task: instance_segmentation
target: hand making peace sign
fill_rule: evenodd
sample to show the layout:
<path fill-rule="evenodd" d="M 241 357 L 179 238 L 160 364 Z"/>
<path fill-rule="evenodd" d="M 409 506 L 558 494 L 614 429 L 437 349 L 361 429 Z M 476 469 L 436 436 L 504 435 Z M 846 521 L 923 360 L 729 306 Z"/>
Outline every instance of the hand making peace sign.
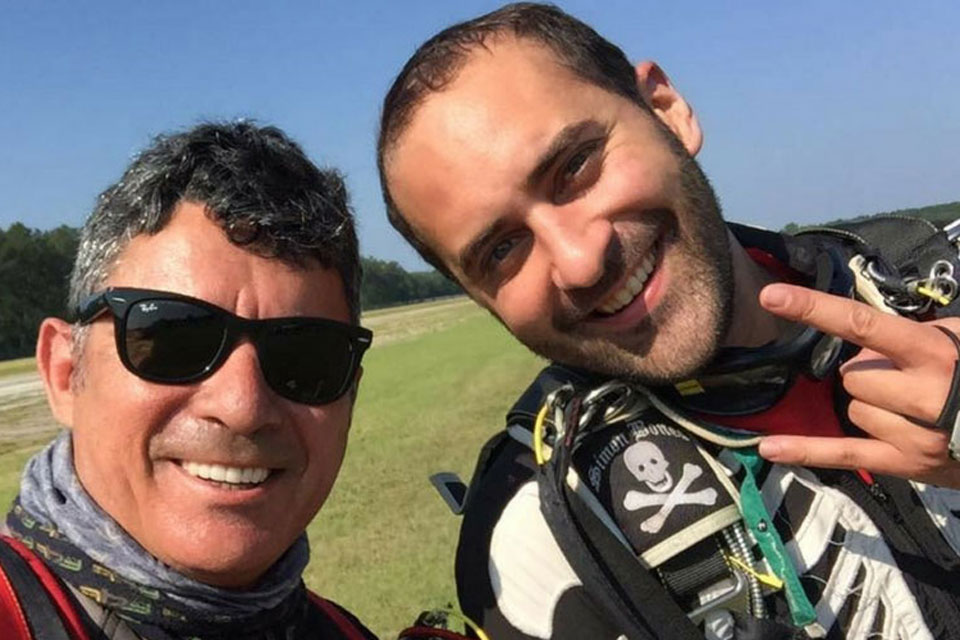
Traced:
<path fill-rule="evenodd" d="M 933 427 L 941 413 L 949 392 L 959 351 L 937 324 L 960 334 L 960 318 L 943 318 L 930 322 L 921 322 L 883 313 L 863 303 L 792 285 L 774 284 L 761 291 L 760 302 L 769 311 L 789 320 L 801 322 L 864 347 L 861 352 L 840 368 L 843 386 L 852 399 L 849 408 L 850 420 L 872 437 L 868 438 L 845 437 L 769 436 L 762 439 L 759 449 L 761 456 L 775 462 L 807 466 L 866 470 L 960 489 L 960 463 L 948 455 L 950 431 Z"/>

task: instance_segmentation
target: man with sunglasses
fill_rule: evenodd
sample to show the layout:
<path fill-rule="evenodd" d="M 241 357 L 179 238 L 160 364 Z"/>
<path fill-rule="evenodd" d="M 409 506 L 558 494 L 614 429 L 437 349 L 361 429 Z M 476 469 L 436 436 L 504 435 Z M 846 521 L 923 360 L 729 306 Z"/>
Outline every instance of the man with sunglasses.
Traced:
<path fill-rule="evenodd" d="M 377 154 L 389 219 L 426 260 L 455 279 L 529 348 L 553 361 L 509 411 L 506 431 L 485 447 L 467 495 L 457 559 L 457 584 L 462 607 L 496 639 L 610 638 L 960 637 L 960 493 L 960 453 L 958 355 L 960 338 L 935 323 L 957 330 L 956 246 L 924 220 L 888 220 L 792 237 L 723 222 L 715 196 L 695 160 L 703 136 L 692 110 L 656 63 L 629 64 L 621 50 L 556 7 L 523 3 L 447 28 L 422 45 L 404 67 L 384 100 Z"/>
<path fill-rule="evenodd" d="M 0 603 L 6 604 L 2 637 L 151 639 L 373 638 L 350 613 L 306 590 L 300 577 L 310 558 L 305 528 L 327 499 L 344 455 L 363 354 L 372 341 L 370 332 L 358 326 L 360 261 L 344 184 L 335 170 L 318 170 L 281 130 L 242 123 L 204 125 L 159 139 L 133 161 L 119 182 L 104 191 L 84 227 L 69 288 L 75 323 L 49 317 L 40 328 L 36 358 L 53 414 L 68 430 L 28 462 L 7 526 L 0 562 L 8 581 L 0 581 Z M 11 615 L 10 592 L 25 615 Z"/>

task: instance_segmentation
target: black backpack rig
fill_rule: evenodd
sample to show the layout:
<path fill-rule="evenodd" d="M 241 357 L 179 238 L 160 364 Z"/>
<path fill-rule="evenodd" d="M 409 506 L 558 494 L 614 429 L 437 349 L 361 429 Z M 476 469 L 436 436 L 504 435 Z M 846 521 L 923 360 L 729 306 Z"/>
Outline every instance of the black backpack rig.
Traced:
<path fill-rule="evenodd" d="M 751 448 L 759 440 L 754 434 L 727 430 L 693 418 L 675 407 L 702 409 L 685 397 L 682 384 L 666 392 L 606 379 L 554 363 L 542 372 L 507 414 L 507 427 L 484 445 L 469 488 L 450 472 L 432 475 L 431 480 L 455 514 L 466 514 L 458 556 L 476 553 L 477 539 L 469 529 L 471 506 L 492 474 L 504 473 L 503 460 L 510 459 L 509 473 L 528 474 L 537 481 L 541 512 L 551 533 L 595 606 L 629 640 L 673 639 L 686 640 L 703 639 L 700 623 L 714 609 L 739 607 L 734 638 L 750 639 L 825 637 L 826 631 L 818 624 L 791 567 L 769 560 L 784 551 L 757 494 L 754 478 L 764 464 Z M 888 216 L 827 228 L 811 228 L 791 237 L 733 223 L 730 228 L 744 246 L 761 248 L 820 290 L 862 300 L 881 310 L 918 319 L 960 315 L 960 298 L 955 273 L 959 273 L 956 223 L 942 230 L 918 218 Z M 578 478 L 573 468 L 591 434 L 604 429 L 635 429 L 644 412 L 655 412 L 663 421 L 640 420 L 642 425 L 665 424 L 697 437 L 686 443 L 704 455 L 703 463 L 683 465 L 715 471 L 716 488 L 700 490 L 699 495 L 716 497 L 712 524 L 704 525 L 707 516 L 688 525 L 706 532 L 686 549 L 654 564 L 645 560 L 644 550 L 634 548 L 590 490 L 603 485 L 594 478 Z M 834 372 L 839 362 L 856 352 L 852 346 L 808 326 L 788 340 L 758 349 L 732 351 L 710 367 L 711 381 L 750 378 L 749 373 L 785 366 L 820 380 Z M 788 622 L 765 615 L 764 593 L 771 584 L 785 593 L 791 611 Z M 739 493 L 711 460 L 724 448 L 739 461 Z M 771 380 L 768 401 L 775 401 L 791 381 Z M 769 571 L 756 571 L 754 546 L 762 549 Z M 664 497 L 658 514 L 676 505 Z M 712 584 L 707 602 L 697 596 Z M 734 394 L 732 402 L 751 402 Z"/>

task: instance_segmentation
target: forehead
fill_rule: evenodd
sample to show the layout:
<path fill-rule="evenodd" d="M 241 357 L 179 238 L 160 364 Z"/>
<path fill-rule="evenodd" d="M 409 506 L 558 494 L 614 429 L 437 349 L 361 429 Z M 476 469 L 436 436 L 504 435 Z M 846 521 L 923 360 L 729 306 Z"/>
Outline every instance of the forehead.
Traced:
<path fill-rule="evenodd" d="M 558 85 L 579 84 L 585 82 L 561 63 L 550 49 L 537 43 L 511 37 L 495 36 L 488 39 L 483 46 L 475 46 L 467 55 L 466 60 L 450 82 L 440 91 L 428 93 L 414 111 L 410 122 L 401 139 L 418 138 L 424 128 L 456 137 L 470 137 L 460 132 L 468 128 L 500 128 L 525 115 L 524 107 L 534 101 L 545 108 L 561 109 L 569 103 L 569 96 L 558 95 L 550 88 Z"/>
<path fill-rule="evenodd" d="M 534 143 L 549 133 L 553 123 L 582 108 L 575 96 L 562 90 L 575 87 L 600 89 L 582 79 L 562 64 L 550 50 L 539 44 L 514 38 L 492 37 L 485 46 L 475 48 L 454 78 L 442 91 L 428 94 L 414 110 L 409 122 L 388 156 L 394 163 L 411 150 L 431 149 L 435 151 L 447 148 L 451 156 L 466 152 L 477 159 L 496 159 L 503 154 L 517 152 L 516 135 L 521 137 L 520 143 Z"/>
<path fill-rule="evenodd" d="M 335 270 L 323 268 L 315 260 L 298 266 L 258 256 L 232 243 L 217 223 L 211 220 L 202 204 L 182 201 L 174 211 L 168 224 L 156 234 L 142 234 L 134 237 L 122 251 L 110 270 L 106 285 L 156 289 L 180 293 L 203 299 L 246 316 L 265 317 L 284 315 L 312 315 L 347 320 L 348 314 L 341 278 Z"/>
<path fill-rule="evenodd" d="M 469 211 L 474 217 L 500 216 L 518 204 L 516 198 L 526 188 L 528 173 L 534 168 L 540 154 L 566 125 L 588 118 L 612 120 L 612 113 L 627 101 L 583 79 L 561 63 L 549 48 L 528 41 L 502 37 L 490 40 L 486 47 L 477 47 L 453 81 L 442 91 L 428 95 L 416 108 L 407 126 L 387 156 L 387 174 L 393 199 L 408 221 L 446 261 L 452 257 L 451 236 L 442 226 L 454 212 Z"/>

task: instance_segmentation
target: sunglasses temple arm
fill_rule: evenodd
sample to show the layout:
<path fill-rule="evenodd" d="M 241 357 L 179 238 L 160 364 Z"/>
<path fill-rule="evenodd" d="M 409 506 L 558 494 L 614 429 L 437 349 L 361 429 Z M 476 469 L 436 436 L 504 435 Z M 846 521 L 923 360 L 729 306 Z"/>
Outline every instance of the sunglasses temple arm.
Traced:
<path fill-rule="evenodd" d="M 90 323 L 109 309 L 105 295 L 101 294 L 84 300 L 75 308 L 76 319 L 78 323 L 85 324 Z"/>

